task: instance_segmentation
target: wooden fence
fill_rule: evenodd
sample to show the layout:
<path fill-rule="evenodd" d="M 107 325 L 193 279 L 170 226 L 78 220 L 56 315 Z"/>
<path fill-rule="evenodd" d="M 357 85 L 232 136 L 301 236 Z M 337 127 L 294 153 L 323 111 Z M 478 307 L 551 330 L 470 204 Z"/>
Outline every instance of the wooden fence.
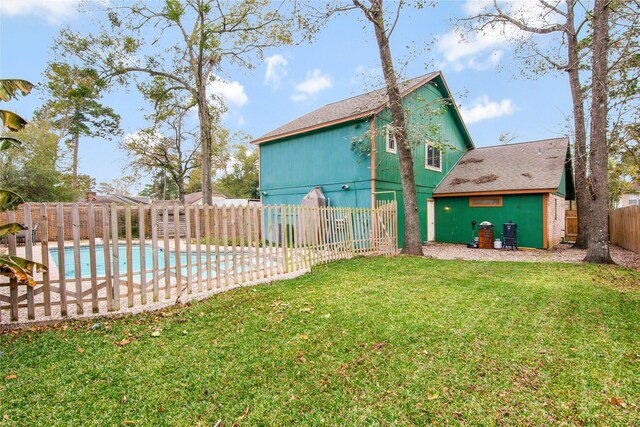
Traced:
<path fill-rule="evenodd" d="M 609 217 L 609 234 L 611 243 L 640 254 L 640 206 L 635 205 L 616 209 L 610 212 Z"/>
<path fill-rule="evenodd" d="M 48 205 L 25 205 L 21 221 L 31 229 L 37 222 L 42 233 L 38 242 L 33 242 L 31 232 L 26 232 L 23 246 L 17 245 L 16 236 L 9 236 L 7 244 L 9 253 L 35 260 L 48 266 L 48 272 L 36 274 L 36 287 L 18 285 L 16 281 L 0 277 L 0 324 L 30 320 L 56 320 L 71 316 L 137 311 L 170 304 L 184 296 L 197 297 L 243 285 L 271 281 L 308 271 L 312 266 L 358 255 L 393 255 L 397 253 L 397 202 L 380 203 L 373 209 L 331 208 L 313 208 L 297 206 L 264 206 L 258 205 L 223 207 L 167 205 L 156 206 L 110 205 L 57 205 L 53 210 Z M 183 221 L 184 232 L 160 234 L 159 230 L 180 229 L 171 221 Z M 82 232 L 81 210 L 86 214 L 86 237 Z M 16 219 L 15 212 L 8 212 L 8 222 Z M 55 230 L 55 240 L 51 239 L 50 230 Z"/>

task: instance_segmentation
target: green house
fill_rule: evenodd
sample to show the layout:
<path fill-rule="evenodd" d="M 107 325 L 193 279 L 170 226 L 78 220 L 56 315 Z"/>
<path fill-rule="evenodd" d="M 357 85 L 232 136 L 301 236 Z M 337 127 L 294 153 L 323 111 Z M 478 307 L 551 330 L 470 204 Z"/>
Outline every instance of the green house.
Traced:
<path fill-rule="evenodd" d="M 260 191 L 263 204 L 284 204 L 299 205 L 306 194 L 319 186 L 331 206 L 352 207 L 372 207 L 377 201 L 397 199 L 398 203 L 399 245 L 403 244 L 404 211 L 398 157 L 384 88 L 320 107 L 254 140 L 260 150 Z M 435 72 L 401 83 L 401 92 L 412 146 L 422 241 L 465 242 L 470 240 L 471 228 L 465 237 L 462 232 L 469 224 L 466 218 L 478 212 L 474 207 L 466 206 L 469 215 L 460 215 L 457 222 L 451 214 L 454 201 L 462 206 L 466 193 L 447 192 L 439 194 L 437 190 L 456 169 L 465 155 L 487 149 L 476 150 L 441 72 Z M 552 194 L 562 195 L 564 186 L 559 183 Z M 544 247 L 542 238 L 530 244 L 535 247 Z M 508 218 L 518 223 L 519 217 L 512 215 Z M 545 202 L 540 195 L 539 203 Z"/>
<path fill-rule="evenodd" d="M 403 210 L 399 166 L 394 139 L 389 127 L 391 122 L 390 111 L 387 107 L 386 90 L 381 89 L 322 107 L 268 133 L 254 141 L 260 148 L 260 190 L 264 204 L 299 204 L 305 194 L 315 187 L 321 188 L 331 206 L 370 207 L 378 200 L 398 199 L 399 208 L 399 226 L 403 225 Z M 441 73 L 435 72 L 401 83 L 401 92 L 409 124 L 415 132 L 431 136 L 423 141 L 414 141 L 414 163 L 422 238 L 427 241 L 427 209 L 433 214 L 435 205 L 432 195 L 436 186 L 473 144 Z M 402 227 L 398 232 L 402 246 Z"/>

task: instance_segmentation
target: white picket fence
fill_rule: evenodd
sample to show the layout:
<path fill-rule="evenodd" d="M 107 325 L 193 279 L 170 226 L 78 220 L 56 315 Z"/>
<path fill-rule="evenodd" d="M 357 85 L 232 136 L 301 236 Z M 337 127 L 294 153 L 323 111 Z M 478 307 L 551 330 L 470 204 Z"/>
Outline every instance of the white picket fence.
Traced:
<path fill-rule="evenodd" d="M 65 318 L 147 310 L 241 286 L 272 281 L 301 274 L 316 265 L 359 255 L 393 255 L 397 253 L 397 206 L 395 202 L 380 203 L 373 209 L 258 205 L 236 206 L 126 205 L 69 205 L 25 204 L 19 217 L 30 230 L 38 224 L 37 242 L 32 241 L 32 233 L 28 230 L 18 243 L 14 235 L 7 239 L 8 253 L 39 261 L 48 266 L 48 272 L 36 274 L 36 287 L 20 285 L 12 279 L 0 278 L 0 326 L 15 322 L 56 320 Z M 55 227 L 48 222 L 55 211 Z M 15 213 L 9 212 L 9 222 L 15 221 Z M 55 238 L 50 241 L 49 230 L 55 230 Z"/>

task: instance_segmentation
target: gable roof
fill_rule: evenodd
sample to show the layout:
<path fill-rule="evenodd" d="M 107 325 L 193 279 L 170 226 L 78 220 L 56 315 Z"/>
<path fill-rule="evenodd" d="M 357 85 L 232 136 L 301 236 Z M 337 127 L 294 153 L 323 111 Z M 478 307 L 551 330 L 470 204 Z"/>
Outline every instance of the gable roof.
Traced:
<path fill-rule="evenodd" d="M 560 185 L 567 158 L 569 138 L 560 138 L 479 148 L 468 151 L 446 177 L 442 181 L 433 192 L 434 196 L 456 195 L 461 193 L 522 192 L 555 192 Z"/>
<path fill-rule="evenodd" d="M 203 194 L 202 190 L 197 192 L 187 194 L 184 196 L 185 204 L 186 205 L 190 205 L 198 202 L 203 199 Z M 221 199 L 225 199 L 228 197 L 223 194 L 212 190 L 212 197 L 215 198 Z"/>
<path fill-rule="evenodd" d="M 340 101 L 326 105 L 273 130 L 252 141 L 253 144 L 259 144 L 346 122 L 371 116 L 387 107 L 387 98 L 386 87 Z M 436 79 L 442 83 L 446 96 L 450 98 L 450 92 L 444 80 L 441 72 L 437 71 L 418 77 L 401 82 L 399 86 L 401 97 L 404 97 L 427 83 Z M 460 118 L 460 114 L 454 103 L 453 107 L 456 111 L 463 135 L 469 142 L 469 146 L 474 146 L 465 125 Z"/>

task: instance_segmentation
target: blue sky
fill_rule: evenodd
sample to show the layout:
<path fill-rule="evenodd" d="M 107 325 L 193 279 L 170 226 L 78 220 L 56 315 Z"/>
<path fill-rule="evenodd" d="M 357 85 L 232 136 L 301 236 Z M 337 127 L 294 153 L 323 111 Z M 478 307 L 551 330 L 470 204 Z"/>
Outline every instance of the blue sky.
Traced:
<path fill-rule="evenodd" d="M 485 0 L 442 1 L 434 8 L 410 10 L 403 14 L 392 37 L 392 53 L 398 63 L 407 62 L 403 72 L 409 79 L 440 68 L 455 97 L 476 146 L 496 145 L 501 132 L 510 132 L 516 136 L 515 142 L 555 137 L 567 134 L 567 119 L 570 115 L 570 95 L 566 76 L 562 74 L 546 75 L 534 80 L 524 78 L 519 74 L 520 63 L 514 56 L 514 46 L 498 34 L 466 34 L 464 43 L 453 29 L 453 19 L 467 16 Z M 381 75 L 377 48 L 372 28 L 360 20 L 357 11 L 332 21 L 311 44 L 267 50 L 264 61 L 250 71 L 227 68 L 220 73 L 221 81 L 213 88 L 227 99 L 229 109 L 223 122 L 233 131 L 240 130 L 257 137 L 299 116 L 322 106 L 379 87 Z M 26 78 L 35 83 L 40 82 L 50 56 L 50 47 L 60 28 L 65 25 L 81 31 L 91 30 L 88 17 L 77 12 L 78 0 L 0 0 L 0 77 Z M 99 182 L 118 178 L 128 161 L 127 154 L 118 149 L 116 141 L 84 140 L 80 148 L 80 172 L 90 174 Z M 135 90 L 122 90 L 107 95 L 104 101 L 121 115 L 124 134 L 130 134 L 145 126 L 143 104 Z M 41 102 L 40 93 L 9 103 L 10 108 L 28 119 Z"/>

